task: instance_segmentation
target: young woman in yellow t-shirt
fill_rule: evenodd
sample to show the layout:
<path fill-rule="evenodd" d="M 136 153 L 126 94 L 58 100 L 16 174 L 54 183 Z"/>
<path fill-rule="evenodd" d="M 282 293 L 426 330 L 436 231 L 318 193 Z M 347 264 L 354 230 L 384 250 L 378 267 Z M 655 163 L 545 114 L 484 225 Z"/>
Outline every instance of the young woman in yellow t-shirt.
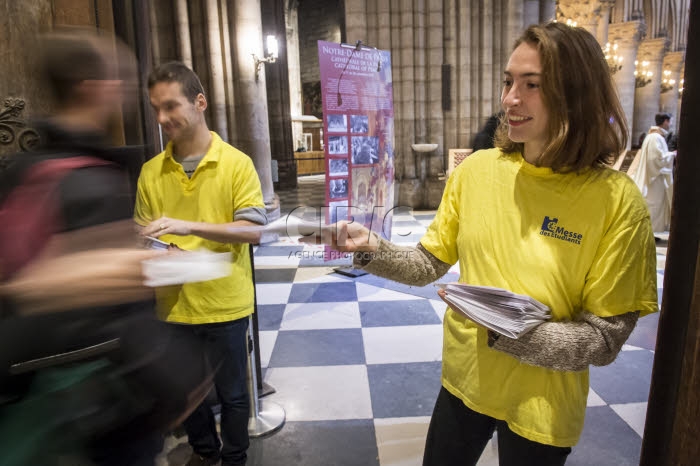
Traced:
<path fill-rule="evenodd" d="M 416 286 L 434 282 L 460 261 L 460 282 L 504 288 L 531 296 L 549 306 L 553 317 L 516 340 L 495 334 L 451 309 L 445 314 L 442 383 L 427 436 L 424 466 L 475 465 L 494 431 L 498 431 L 500 465 L 562 465 L 581 434 L 585 414 L 589 366 L 612 363 L 641 315 L 657 311 L 655 248 L 648 211 L 638 190 L 627 176 L 607 166 L 627 145 L 627 125 L 604 56 L 595 38 L 584 29 L 553 23 L 529 27 L 516 43 L 504 72 L 502 107 L 504 114 L 495 137 L 496 149 L 475 152 L 451 174 L 434 221 L 417 247 L 399 247 L 358 225 L 341 222 L 323 241 L 339 251 L 354 252 L 354 265 L 380 276 Z"/>

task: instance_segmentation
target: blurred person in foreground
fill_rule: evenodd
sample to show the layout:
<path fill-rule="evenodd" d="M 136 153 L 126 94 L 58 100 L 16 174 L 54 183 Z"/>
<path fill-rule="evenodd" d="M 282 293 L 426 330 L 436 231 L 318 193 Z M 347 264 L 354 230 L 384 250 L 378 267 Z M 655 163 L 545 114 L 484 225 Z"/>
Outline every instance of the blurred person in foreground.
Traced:
<path fill-rule="evenodd" d="M 165 150 L 143 165 L 138 182 L 135 219 L 143 235 L 161 238 L 185 250 L 203 249 L 232 255 L 231 275 L 215 280 L 187 284 L 157 290 L 158 315 L 183 335 L 198 338 L 206 348 L 201 355 L 215 370 L 214 383 L 221 406 L 220 441 L 211 407 L 206 403 L 201 404 L 183 424 L 194 452 L 187 465 L 213 465 L 221 461 L 222 466 L 245 465 L 249 443 L 248 424 L 250 412 L 247 378 L 248 348 L 246 334 L 249 316 L 254 310 L 254 294 L 249 243 L 259 242 L 259 233 L 236 231 L 236 227 L 249 227 L 267 223 L 260 182 L 250 157 L 223 141 L 219 135 L 209 130 L 205 118 L 207 103 L 203 88 L 197 75 L 181 62 L 162 64 L 150 74 L 148 85 L 151 105 L 163 130 L 170 140 Z"/>
<path fill-rule="evenodd" d="M 188 397 L 198 398 L 194 389 L 205 377 L 196 361 L 188 356 L 191 345 L 177 355 L 178 361 L 164 351 L 170 338 L 154 315 L 152 291 L 145 286 L 141 262 L 164 253 L 142 249 L 131 221 L 133 198 L 125 170 L 107 144 L 108 122 L 120 108 L 124 90 L 134 74 L 132 55 L 116 39 L 77 29 L 51 33 L 42 42 L 41 72 L 56 101 L 56 113 L 39 124 L 41 147 L 30 153 L 15 155 L 7 172 L 2 174 L 0 209 L 4 224 L 0 225 L 1 314 L 0 319 L 0 461 L 4 466 L 39 464 L 151 465 L 162 446 L 162 433 L 186 414 Z M 33 200 L 18 207 L 23 197 Z"/>
<path fill-rule="evenodd" d="M 626 147 L 626 121 L 598 41 L 583 28 L 573 28 L 561 23 L 530 26 L 517 41 L 505 69 L 501 101 L 506 119 L 497 132 L 495 149 L 477 151 L 460 164 L 449 179 L 433 223 L 415 248 L 401 247 L 384 240 L 360 225 L 339 223 L 335 232 L 325 233 L 322 240 L 340 251 L 354 252 L 354 267 L 404 283 L 423 286 L 441 277 L 459 260 L 461 283 L 502 288 L 533 297 L 551 308 L 552 318 L 515 340 L 495 333 L 449 308 L 445 314 L 441 387 L 429 426 L 423 462 L 426 466 L 475 465 L 489 439 L 497 430 L 499 462 L 502 466 L 563 465 L 582 432 L 586 410 L 589 366 L 611 364 L 641 316 L 657 311 L 655 246 L 648 211 L 638 189 L 627 175 L 609 168 L 609 162 Z"/>
<path fill-rule="evenodd" d="M 676 151 L 669 151 L 666 139 L 669 133 L 671 124 L 671 115 L 667 113 L 660 113 L 655 115 L 655 125 L 651 127 L 637 155 L 639 159 L 636 170 L 632 177 L 644 196 L 650 211 L 653 232 L 664 232 L 670 229 L 671 210 L 673 191 L 673 171 L 676 155 Z"/>

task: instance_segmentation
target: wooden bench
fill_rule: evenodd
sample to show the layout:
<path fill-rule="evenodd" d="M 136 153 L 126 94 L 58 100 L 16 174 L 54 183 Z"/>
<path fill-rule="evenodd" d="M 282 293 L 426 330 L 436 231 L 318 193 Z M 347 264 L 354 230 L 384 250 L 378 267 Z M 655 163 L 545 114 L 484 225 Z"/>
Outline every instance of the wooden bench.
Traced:
<path fill-rule="evenodd" d="M 305 152 L 295 152 L 294 157 L 297 167 L 297 175 L 306 175 L 325 174 L 325 160 L 324 151 L 307 151 Z"/>

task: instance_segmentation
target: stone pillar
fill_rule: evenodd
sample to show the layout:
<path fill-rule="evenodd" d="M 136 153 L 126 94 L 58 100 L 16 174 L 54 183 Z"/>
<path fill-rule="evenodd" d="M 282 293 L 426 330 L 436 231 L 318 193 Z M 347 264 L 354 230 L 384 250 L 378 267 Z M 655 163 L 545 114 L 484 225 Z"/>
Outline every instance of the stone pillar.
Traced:
<path fill-rule="evenodd" d="M 438 144 L 438 149 L 430 155 L 428 167 L 428 175 L 431 180 L 437 180 L 439 174 L 444 171 L 443 156 L 445 152 L 444 141 L 444 119 L 442 105 L 442 64 L 444 63 L 443 44 L 444 27 L 443 23 L 442 4 L 438 2 L 432 2 L 428 1 L 426 5 L 426 16 L 427 23 L 426 27 L 427 37 L 426 50 L 427 54 L 426 73 L 426 82 L 428 94 L 426 98 L 427 139 L 425 142 Z M 438 199 L 433 204 L 440 203 Z"/>
<path fill-rule="evenodd" d="M 416 115 L 414 102 L 416 84 L 414 80 L 414 74 L 415 58 L 413 49 L 414 27 L 413 0 L 399 0 L 399 9 L 400 39 L 393 51 L 400 56 L 399 68 L 394 70 L 393 75 L 396 79 L 394 83 L 395 95 L 402 109 L 401 117 L 395 122 L 396 140 L 395 158 L 398 187 L 395 191 L 398 200 L 396 204 L 412 206 L 419 205 L 417 201 L 420 183 L 417 177 L 416 157 L 411 148 L 411 144 L 414 140 Z M 398 97 L 396 92 L 397 88 L 399 90 Z"/>
<path fill-rule="evenodd" d="M 445 122 L 445 117 L 442 104 L 442 66 L 445 62 L 444 49 L 445 36 L 452 31 L 445 31 L 443 8 L 444 3 L 428 1 L 426 5 L 427 31 L 427 76 L 428 92 L 426 106 L 428 117 L 427 138 L 425 142 L 438 144 L 438 149 L 426 155 L 428 164 L 428 178 L 425 183 L 424 190 L 423 205 L 432 209 L 436 208 L 440 203 L 445 185 L 444 174 L 446 170 L 446 159 L 447 149 L 444 136 Z"/>
<path fill-rule="evenodd" d="M 597 34 L 596 38 L 603 48 L 608 41 L 608 34 L 610 19 L 611 10 L 615 4 L 614 0 L 605 0 L 601 2 L 602 4 L 599 22 L 598 23 Z"/>
<path fill-rule="evenodd" d="M 285 19 L 287 43 L 287 55 L 289 82 L 290 104 L 290 110 L 292 118 L 293 148 L 297 149 L 303 133 L 303 124 L 298 119 L 303 113 L 299 48 L 298 1 L 294 6 L 287 9 L 285 15 Z"/>
<path fill-rule="evenodd" d="M 226 0 L 218 0 L 220 9 L 219 14 L 221 18 L 221 45 L 223 57 L 223 72 L 224 74 L 223 87 L 225 99 L 225 117 L 228 124 L 228 136 L 230 141 L 235 141 L 238 139 L 235 109 L 235 103 L 234 76 L 232 60 L 233 55 L 232 50 L 232 41 L 230 32 L 231 26 L 229 7 L 229 2 Z"/>
<path fill-rule="evenodd" d="M 218 133 L 225 140 L 229 139 L 227 119 L 227 107 L 225 86 L 226 78 L 224 72 L 224 57 L 222 53 L 222 32 L 220 25 L 221 21 L 218 3 L 218 0 L 206 0 L 206 29 L 208 36 L 207 44 L 209 49 L 208 53 L 210 66 L 210 84 L 211 82 L 209 106 L 211 106 L 211 115 L 213 116 L 212 129 Z M 225 37 L 223 41 L 227 42 Z"/>
<path fill-rule="evenodd" d="M 458 116 L 456 84 L 457 80 L 457 71 L 456 66 L 460 59 L 457 48 L 458 34 L 456 26 L 458 18 L 452 12 L 456 10 L 456 5 L 459 0 L 444 0 L 445 7 L 442 13 L 444 25 L 443 32 L 444 50 L 443 63 L 448 66 L 442 71 L 449 74 L 449 85 L 448 89 L 443 90 L 448 100 L 448 108 L 444 109 L 444 127 L 443 131 L 444 139 L 444 155 L 447 156 L 449 148 L 456 148 L 463 147 L 460 143 L 460 135 L 458 130 L 459 124 Z"/>
<path fill-rule="evenodd" d="M 454 100 L 459 144 L 457 148 L 470 148 L 473 133 L 472 128 L 477 125 L 472 122 L 475 117 L 478 118 L 477 112 L 473 111 L 471 106 L 472 98 L 472 83 L 463 77 L 479 73 L 472 65 L 472 52 L 464 50 L 464 44 L 470 44 L 471 28 L 467 27 L 455 27 L 456 49 L 454 53 L 455 61 L 455 80 L 454 84 L 456 95 Z M 470 2 L 466 2 L 466 5 L 459 7 L 456 24 L 469 25 L 471 18 Z M 465 2 L 457 2 L 462 5 Z M 521 30 L 522 25 L 518 24 Z"/>
<path fill-rule="evenodd" d="M 193 64 L 192 57 L 191 43 L 189 25 L 189 16 L 187 6 L 187 0 L 176 0 L 175 5 L 175 16 L 178 45 L 178 49 L 180 60 L 189 67 L 192 68 Z M 155 8 L 153 10 L 155 13 Z"/>
<path fill-rule="evenodd" d="M 645 29 L 644 23 L 637 21 L 632 21 L 621 23 L 614 23 L 609 25 L 608 41 L 618 43 L 618 53 L 623 57 L 622 68 L 616 73 L 613 76 L 618 92 L 628 125 L 628 144 L 627 149 L 631 148 L 631 143 L 633 139 L 632 126 L 633 122 L 635 91 L 634 62 L 637 56 L 637 52 L 641 38 L 644 33 Z"/>
<path fill-rule="evenodd" d="M 681 70 L 679 75 L 680 79 L 678 83 L 677 102 L 677 118 L 672 119 L 672 127 L 674 132 L 678 132 L 680 128 L 680 120 L 682 99 L 683 93 L 680 91 L 681 87 L 681 81 L 684 80 L 685 74 L 685 64 L 683 63 L 681 67 Z"/>
<path fill-rule="evenodd" d="M 675 80 L 675 83 L 671 89 L 666 91 L 662 90 L 660 98 L 660 111 L 669 113 L 673 116 L 672 123 L 672 128 L 675 128 L 680 115 L 678 109 L 678 92 L 681 76 L 680 71 L 683 64 L 685 52 L 681 51 L 669 52 L 664 56 L 662 68 L 662 74 L 666 70 L 670 71 L 669 79 Z"/>
<path fill-rule="evenodd" d="M 616 0 L 592 0 L 585 2 L 578 0 L 560 0 L 557 4 L 557 20 L 562 21 L 566 19 L 575 21 L 579 27 L 583 27 L 599 40 L 599 26 L 602 22 L 601 19 L 605 18 L 606 27 L 610 10 Z"/>
<path fill-rule="evenodd" d="M 556 18 L 556 0 L 540 0 L 540 23 L 548 22 Z"/>
<path fill-rule="evenodd" d="M 346 43 L 355 44 L 357 40 L 362 40 L 363 42 L 367 40 L 367 21 L 366 14 L 368 6 L 367 4 L 367 0 L 345 0 Z M 411 7 L 406 11 L 411 11 Z"/>
<path fill-rule="evenodd" d="M 646 86 L 635 89 L 634 112 L 632 130 L 632 137 L 637 138 L 643 132 L 648 131 L 649 127 L 654 124 L 654 115 L 659 112 L 660 106 L 660 89 L 662 69 L 662 61 L 668 45 L 668 38 L 656 38 L 642 41 L 638 49 L 637 58 L 640 62 L 644 60 L 649 62 L 648 70 L 652 72 L 651 81 Z"/>
<path fill-rule="evenodd" d="M 238 2 L 228 5 L 233 8 L 232 40 L 234 44 L 233 51 L 238 60 L 234 60 L 235 108 L 238 138 L 235 144 L 253 159 L 261 184 L 264 202 L 270 213 L 279 215 L 279 202 L 275 198 L 271 175 L 271 154 L 264 63 L 261 67 L 258 80 L 255 76 L 255 65 L 252 53 L 259 57 L 264 56 L 263 50 L 264 46 L 262 32 L 261 5 L 259 0 L 248 0 L 244 2 Z"/>
<path fill-rule="evenodd" d="M 526 26 L 534 24 L 540 23 L 540 0 L 524 0 L 523 5 L 523 12 L 524 22 Z"/>
<path fill-rule="evenodd" d="M 292 125 L 290 95 L 290 82 L 288 62 L 287 25 L 286 19 L 288 0 L 262 0 L 262 12 L 264 36 L 271 35 L 277 36 L 279 52 L 277 62 L 268 66 L 266 72 L 266 85 L 268 101 L 271 152 L 272 160 L 277 162 L 278 175 L 277 180 L 280 189 L 296 188 L 297 184 L 296 171 L 296 164 L 294 158 L 294 138 L 292 130 Z M 299 94 L 299 106 L 301 105 Z M 298 50 L 296 55 L 298 60 Z"/>

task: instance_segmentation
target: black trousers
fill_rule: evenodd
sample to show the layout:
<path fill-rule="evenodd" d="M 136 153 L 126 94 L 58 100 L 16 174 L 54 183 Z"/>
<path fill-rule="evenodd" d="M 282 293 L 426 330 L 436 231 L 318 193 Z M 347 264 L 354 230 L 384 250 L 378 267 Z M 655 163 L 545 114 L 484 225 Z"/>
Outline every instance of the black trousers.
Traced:
<path fill-rule="evenodd" d="M 476 465 L 487 443 L 492 437 L 494 431 L 498 431 L 499 466 L 563 466 L 572 448 L 557 447 L 534 442 L 512 432 L 504 422 L 476 412 L 470 409 L 459 399 L 442 387 L 435 405 L 428 432 L 423 462 L 423 466 L 465 466 Z"/>

